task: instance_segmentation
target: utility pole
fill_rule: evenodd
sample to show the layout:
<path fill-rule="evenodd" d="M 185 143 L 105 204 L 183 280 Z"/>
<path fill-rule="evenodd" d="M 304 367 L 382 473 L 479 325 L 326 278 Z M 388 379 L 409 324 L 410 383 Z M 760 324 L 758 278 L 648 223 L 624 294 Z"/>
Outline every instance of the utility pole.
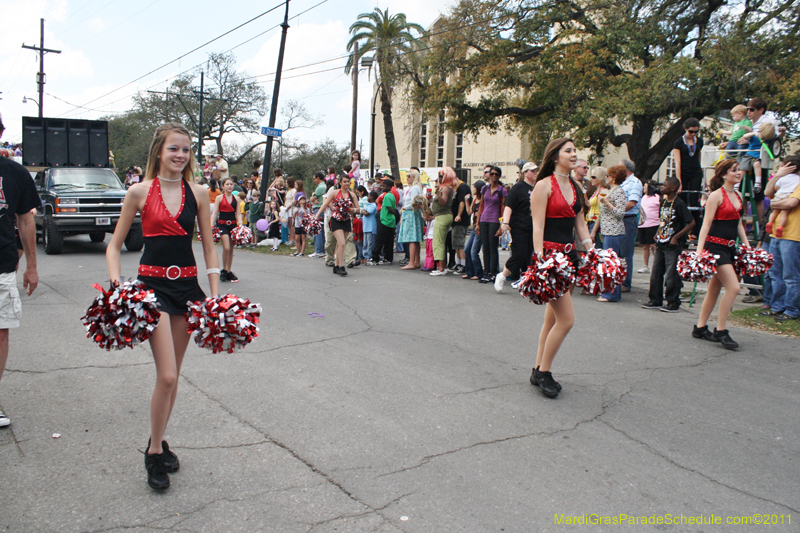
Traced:
<path fill-rule="evenodd" d="M 358 95 L 358 73 L 359 69 L 358 58 L 359 43 L 355 41 L 354 46 L 352 65 L 353 65 L 353 101 L 352 114 L 351 137 L 350 149 L 351 155 L 356 148 L 357 113 Z"/>
<path fill-rule="evenodd" d="M 40 19 L 41 24 L 40 35 L 40 45 L 39 47 L 22 44 L 22 48 L 34 50 L 39 52 L 40 60 L 40 68 L 37 76 L 37 80 L 39 96 L 39 117 L 43 118 L 43 100 L 45 79 L 44 68 L 44 54 L 49 52 L 52 53 L 60 54 L 61 50 L 48 49 L 44 48 L 44 25 L 45 19 Z"/>
<path fill-rule="evenodd" d="M 203 139 L 203 113 L 204 91 L 204 71 L 201 70 L 200 75 L 199 109 L 198 132 L 198 137 L 197 158 L 198 164 L 202 165 L 203 163 L 202 157 Z"/>
<path fill-rule="evenodd" d="M 285 46 L 287 31 L 289 27 L 288 21 L 289 1 L 291 0 L 286 0 L 285 15 L 284 21 L 281 25 L 282 29 L 282 33 L 272 99 L 272 104 L 269 122 L 269 128 L 274 128 L 277 116 L 277 108 Z M 271 163 L 271 153 L 273 141 L 273 136 L 268 136 L 265 149 L 262 178 L 260 188 L 261 197 L 266 199 L 269 182 L 269 175 Z"/>

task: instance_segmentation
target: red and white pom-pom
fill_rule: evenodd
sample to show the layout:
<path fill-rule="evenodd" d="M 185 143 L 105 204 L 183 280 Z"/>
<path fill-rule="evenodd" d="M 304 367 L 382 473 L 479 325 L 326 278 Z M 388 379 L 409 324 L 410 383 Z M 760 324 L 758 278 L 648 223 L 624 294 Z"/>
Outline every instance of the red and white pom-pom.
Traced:
<path fill-rule="evenodd" d="M 734 262 L 735 271 L 742 276 L 753 277 L 759 276 L 764 274 L 770 269 L 774 262 L 774 256 L 763 249 L 755 249 L 741 246 Z"/>
<path fill-rule="evenodd" d="M 333 218 L 340 221 L 350 220 L 351 217 L 350 208 L 352 204 L 347 198 L 343 196 L 334 200 L 330 205 L 332 219 Z"/>
<path fill-rule="evenodd" d="M 521 295 L 527 298 L 532 302 L 540 305 L 559 298 L 568 291 L 575 278 L 574 274 L 575 270 L 569 258 L 561 252 L 547 251 L 540 257 L 538 253 L 533 253 L 532 264 L 522 276 L 518 288 Z"/>
<path fill-rule="evenodd" d="M 231 294 L 226 294 L 214 298 L 210 297 L 201 302 L 189 302 L 188 323 L 187 329 L 190 333 L 197 331 L 195 342 L 202 348 L 211 349 L 213 353 L 227 352 L 231 353 L 237 348 L 242 348 L 251 342 L 258 334 L 259 329 L 257 325 L 259 321 L 261 310 L 260 304 L 255 304 Z"/>
<path fill-rule="evenodd" d="M 132 347 L 148 339 L 158 324 L 160 317 L 160 313 L 153 291 L 145 288 L 140 281 L 128 281 L 117 285 L 107 292 L 98 283 L 92 286 L 101 291 L 101 295 L 97 297 L 81 319 L 87 330 L 87 336 L 106 350 L 116 349 L 120 350 L 126 347 Z"/>
<path fill-rule="evenodd" d="M 310 214 L 306 214 L 303 218 L 303 226 L 307 234 L 313 237 L 323 231 L 323 223 L 316 215 Z"/>
<path fill-rule="evenodd" d="M 586 289 L 590 294 L 597 295 L 612 291 L 623 283 L 627 274 L 626 262 L 617 255 L 614 250 L 608 249 L 603 250 L 593 248 L 583 255 L 583 262 L 577 270 L 576 277 L 576 284 Z"/>
<path fill-rule="evenodd" d="M 683 280 L 694 282 L 706 282 L 717 272 L 716 263 L 717 255 L 712 255 L 708 250 L 703 250 L 699 252 L 693 251 L 692 252 L 686 251 L 682 252 L 678 259 L 677 266 L 678 273 Z"/>
<path fill-rule="evenodd" d="M 232 242 L 234 246 L 241 246 L 251 243 L 253 234 L 251 229 L 246 226 L 237 226 L 231 231 L 230 236 Z"/>
<path fill-rule="evenodd" d="M 222 234 L 222 231 L 218 226 L 214 225 L 212 227 L 212 231 L 213 241 L 215 244 L 220 242 Z M 200 233 L 198 230 L 197 234 L 198 242 L 202 242 L 202 238 Z"/>

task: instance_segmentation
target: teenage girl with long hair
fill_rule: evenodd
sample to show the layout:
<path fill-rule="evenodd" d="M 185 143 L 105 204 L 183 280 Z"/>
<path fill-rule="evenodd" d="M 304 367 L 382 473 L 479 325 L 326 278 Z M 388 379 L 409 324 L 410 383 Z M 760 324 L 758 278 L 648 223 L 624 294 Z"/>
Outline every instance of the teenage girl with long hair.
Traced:
<path fill-rule="evenodd" d="M 231 231 L 242 222 L 242 216 L 238 206 L 239 201 L 233 193 L 234 181 L 230 177 L 224 179 L 222 185 L 223 193 L 216 199 L 212 215 L 212 224 L 216 223 L 222 234 L 220 241 L 223 247 L 222 262 L 222 269 L 220 275 L 220 281 L 239 282 L 238 277 L 231 271 L 234 252 L 233 251 L 233 244 L 230 237 Z"/>
<path fill-rule="evenodd" d="M 176 123 L 168 123 L 157 128 L 150 150 L 144 181 L 131 187 L 125 196 L 120 217 L 106 252 L 109 276 L 113 284 L 121 280 L 120 250 L 136 214 L 140 211 L 145 245 L 140 262 L 138 279 L 154 292 L 161 311 L 161 318 L 149 341 L 155 363 L 157 376 L 150 406 L 150 438 L 144 460 L 150 487 L 159 490 L 168 489 L 170 482 L 168 473 L 178 471 L 178 458 L 163 439 L 176 397 L 181 366 L 190 337 L 187 331 L 187 301 L 201 301 L 206 297 L 198 284 L 196 263 L 192 249 L 192 235 L 196 221 L 202 240 L 203 252 L 211 293 L 219 294 L 219 276 L 218 259 L 211 232 L 208 190 L 191 182 L 195 165 L 191 147 L 191 137 L 185 127 Z"/>
<path fill-rule="evenodd" d="M 715 166 L 714 175 L 709 182 L 710 193 L 706 203 L 703 221 L 698 240 L 698 250 L 704 249 L 717 256 L 716 266 L 717 272 L 710 280 L 697 322 L 692 333 L 693 337 L 719 343 L 726 349 L 734 350 L 740 346 L 730 337 L 727 327 L 727 319 L 740 287 L 733 264 L 736 253 L 736 242 L 737 236 L 744 247 L 750 245 L 742 222 L 743 204 L 742 198 L 734 188 L 742 179 L 742 173 L 736 160 L 732 159 L 724 159 Z M 715 306 L 722 287 L 726 290 L 721 299 L 718 316 L 718 324 L 713 333 L 708 329 L 707 322 Z"/>
<path fill-rule="evenodd" d="M 533 221 L 533 238 L 534 252 L 540 255 L 549 250 L 561 251 L 567 255 L 577 269 L 579 260 L 573 236 L 573 229 L 585 247 L 591 247 L 591 240 L 584 216 L 585 205 L 581 188 L 569 177 L 577 162 L 577 151 L 572 140 L 567 138 L 559 138 L 550 142 L 546 148 L 537 181 L 531 196 L 531 210 Z M 572 298 L 573 287 L 561 297 L 546 304 L 544 322 L 539 337 L 536 361 L 530 380 L 534 386 L 538 386 L 544 395 L 554 399 L 562 388 L 554 379 L 551 372 L 551 365 L 563 341 L 574 324 L 574 308 Z"/>

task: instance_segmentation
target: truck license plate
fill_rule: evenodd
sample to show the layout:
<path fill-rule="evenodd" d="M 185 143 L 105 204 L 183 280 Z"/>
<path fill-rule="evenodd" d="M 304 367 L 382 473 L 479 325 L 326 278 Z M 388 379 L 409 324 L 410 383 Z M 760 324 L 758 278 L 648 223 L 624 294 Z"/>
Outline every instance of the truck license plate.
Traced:
<path fill-rule="evenodd" d="M 103 217 L 105 218 L 96 218 L 96 225 L 100 226 L 103 225 L 110 225 L 111 221 L 111 219 L 107 217 Z"/>

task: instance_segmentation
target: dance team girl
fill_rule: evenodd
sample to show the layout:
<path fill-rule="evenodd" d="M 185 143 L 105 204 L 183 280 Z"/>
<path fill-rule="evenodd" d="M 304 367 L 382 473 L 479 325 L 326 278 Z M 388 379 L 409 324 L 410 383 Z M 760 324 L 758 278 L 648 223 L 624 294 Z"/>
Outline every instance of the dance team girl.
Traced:
<path fill-rule="evenodd" d="M 163 490 L 170 486 L 169 473 L 178 472 L 179 460 L 163 438 L 175 403 L 181 367 L 190 337 L 187 331 L 187 302 L 202 301 L 206 296 L 198 284 L 196 263 L 192 249 L 192 235 L 197 222 L 202 241 L 207 276 L 212 294 L 219 294 L 219 264 L 211 233 L 209 191 L 200 185 L 192 184 L 195 163 L 191 148 L 190 134 L 184 126 L 176 123 L 167 123 L 157 128 L 150 150 L 143 182 L 131 186 L 124 199 L 120 217 L 106 252 L 108 271 L 112 283 L 120 283 L 121 276 L 120 250 L 136 214 L 140 212 L 145 247 L 140 261 L 138 279 L 149 289 L 153 289 L 162 317 L 149 340 L 156 368 L 156 383 L 150 406 L 150 436 L 144 458 L 148 484 L 152 489 Z"/>
<path fill-rule="evenodd" d="M 533 222 L 533 251 L 540 256 L 545 252 L 553 250 L 562 252 L 568 256 L 575 268 L 579 266 L 579 256 L 575 247 L 573 229 L 586 249 L 592 246 L 584 214 L 585 208 L 582 190 L 570 177 L 571 171 L 576 167 L 578 156 L 573 141 L 567 138 L 559 138 L 550 142 L 546 148 L 538 177 L 531 195 L 531 210 Z M 539 337 L 536 361 L 530 380 L 533 385 L 539 387 L 544 396 L 556 398 L 562 387 L 552 376 L 551 367 L 555 356 L 574 323 L 574 310 L 572 298 L 574 284 L 563 296 L 546 304 L 544 322 Z"/>

